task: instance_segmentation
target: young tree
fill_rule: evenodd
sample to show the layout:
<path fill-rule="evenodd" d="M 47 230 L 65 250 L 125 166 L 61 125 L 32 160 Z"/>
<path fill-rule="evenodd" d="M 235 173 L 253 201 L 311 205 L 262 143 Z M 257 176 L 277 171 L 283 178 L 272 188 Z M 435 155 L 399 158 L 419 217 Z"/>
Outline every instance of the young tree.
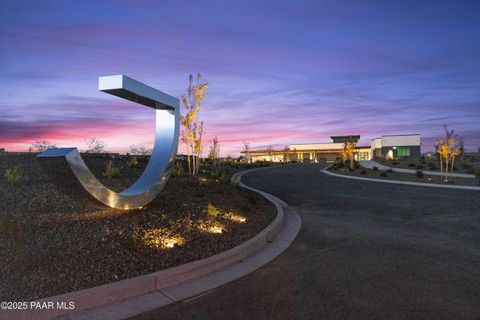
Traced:
<path fill-rule="evenodd" d="M 209 157 L 212 161 L 213 165 L 216 166 L 218 165 L 220 151 L 219 142 L 217 137 L 214 137 L 212 140 L 212 144 L 210 148 Z"/>
<path fill-rule="evenodd" d="M 103 141 L 95 137 L 93 138 L 88 138 L 87 137 L 86 142 L 88 149 L 85 151 L 88 153 L 101 153 L 105 151 L 106 143 Z"/>
<path fill-rule="evenodd" d="M 199 110 L 202 108 L 202 104 L 207 95 L 206 91 L 208 87 L 208 83 L 201 83 L 202 76 L 198 73 L 195 85 L 193 82 L 193 76 L 189 75 L 189 86 L 187 90 L 187 96 L 182 96 L 182 102 L 185 110 L 185 114 L 181 116 L 181 125 L 183 126 L 182 135 L 182 141 L 186 144 L 187 150 L 187 158 L 188 170 L 190 175 L 195 175 L 198 171 L 199 164 L 191 163 L 196 162 L 195 157 L 199 154 L 196 150 L 201 150 L 201 146 L 196 146 L 199 142 L 201 145 L 201 138 L 203 131 L 203 123 L 199 125 L 198 114 Z"/>
<path fill-rule="evenodd" d="M 267 153 L 269 157 L 270 161 L 273 161 L 273 148 L 270 144 L 267 148 Z"/>
<path fill-rule="evenodd" d="M 32 144 L 30 150 L 37 152 L 42 152 L 52 148 L 57 148 L 57 146 L 51 142 L 47 140 L 40 140 L 42 141 L 37 141 Z"/>
<path fill-rule="evenodd" d="M 242 150 L 245 156 L 245 159 L 248 164 L 251 161 L 250 148 L 249 142 L 243 141 L 243 150 Z"/>
<path fill-rule="evenodd" d="M 460 146 L 458 142 L 458 135 L 454 134 L 454 130 L 448 130 L 447 125 L 444 125 L 445 139 L 439 139 L 435 146 L 436 150 L 439 155 L 440 163 L 440 174 L 443 175 L 443 167 L 445 167 L 445 181 L 448 181 L 448 174 L 449 168 L 453 174 L 454 162 L 456 156 L 460 155 Z"/>
<path fill-rule="evenodd" d="M 356 143 L 354 142 L 347 142 L 349 141 L 345 142 L 342 151 L 341 149 L 341 153 L 343 160 L 344 165 L 348 159 L 349 161 L 350 159 L 350 169 L 354 170 L 354 152 L 356 145 Z"/>
<path fill-rule="evenodd" d="M 194 124 L 193 137 L 193 147 L 192 152 L 193 158 L 192 156 L 193 162 L 193 175 L 198 175 L 199 170 L 200 168 L 201 158 L 203 150 L 202 140 L 203 134 L 203 121 L 199 123 L 201 124 L 196 123 Z"/>

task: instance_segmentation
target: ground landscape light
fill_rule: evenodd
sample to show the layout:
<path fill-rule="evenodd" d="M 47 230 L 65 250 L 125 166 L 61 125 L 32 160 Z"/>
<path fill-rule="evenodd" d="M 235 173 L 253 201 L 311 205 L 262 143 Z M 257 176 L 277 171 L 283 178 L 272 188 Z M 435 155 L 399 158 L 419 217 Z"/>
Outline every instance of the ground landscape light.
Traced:
<path fill-rule="evenodd" d="M 179 234 L 172 234 L 172 232 L 165 228 L 156 228 L 145 231 L 142 240 L 145 245 L 151 247 L 155 248 L 168 249 L 174 248 L 176 246 L 181 246 L 185 244 L 185 239 Z"/>
<path fill-rule="evenodd" d="M 226 218 L 232 221 L 240 223 L 245 223 L 246 221 L 246 217 L 242 216 L 243 215 L 236 214 L 232 212 L 230 212 L 225 215 Z"/>
<path fill-rule="evenodd" d="M 216 221 L 206 221 L 199 223 L 198 229 L 203 232 L 212 233 L 216 233 L 218 234 L 223 233 L 224 229 L 224 225 Z"/>

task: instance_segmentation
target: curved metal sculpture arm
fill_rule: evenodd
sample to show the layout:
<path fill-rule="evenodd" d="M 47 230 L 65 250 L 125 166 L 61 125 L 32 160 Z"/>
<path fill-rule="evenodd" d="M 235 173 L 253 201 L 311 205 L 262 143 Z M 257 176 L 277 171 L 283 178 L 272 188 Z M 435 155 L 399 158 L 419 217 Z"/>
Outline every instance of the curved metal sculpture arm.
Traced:
<path fill-rule="evenodd" d="M 123 75 L 99 77 L 99 90 L 156 109 L 156 119 L 155 144 L 149 161 L 144 171 L 138 180 L 131 186 L 122 192 L 117 193 L 104 186 L 90 171 L 76 148 L 58 148 L 50 149 L 36 156 L 39 157 L 65 157 L 69 166 L 83 187 L 96 199 L 111 207 L 121 209 L 129 209 L 140 208 L 154 199 L 164 187 L 171 173 L 171 167 L 174 162 L 178 147 L 179 130 L 180 122 L 179 100 L 160 91 Z"/>

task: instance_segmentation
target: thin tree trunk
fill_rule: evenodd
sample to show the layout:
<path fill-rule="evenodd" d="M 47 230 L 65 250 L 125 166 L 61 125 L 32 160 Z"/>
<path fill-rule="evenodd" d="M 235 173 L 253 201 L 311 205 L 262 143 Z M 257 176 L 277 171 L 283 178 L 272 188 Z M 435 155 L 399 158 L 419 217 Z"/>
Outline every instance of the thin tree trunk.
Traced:
<path fill-rule="evenodd" d="M 189 138 L 189 130 L 187 129 L 187 125 L 185 125 L 186 129 L 185 130 L 186 141 L 187 153 L 187 158 L 188 170 L 190 176 L 191 174 L 191 170 L 190 155 Z"/>
<path fill-rule="evenodd" d="M 193 175 L 195 175 L 196 159 L 195 153 L 192 147 L 192 171 L 191 175 L 195 176 Z"/>
<path fill-rule="evenodd" d="M 445 180 L 448 181 L 448 172 L 449 160 L 447 157 L 445 160 Z"/>
<path fill-rule="evenodd" d="M 440 169 L 441 177 L 443 177 L 443 162 L 442 160 L 443 158 L 440 154 Z"/>
<path fill-rule="evenodd" d="M 455 159 L 454 155 L 452 158 L 451 168 L 451 172 L 453 175 L 454 161 L 454 157 Z"/>

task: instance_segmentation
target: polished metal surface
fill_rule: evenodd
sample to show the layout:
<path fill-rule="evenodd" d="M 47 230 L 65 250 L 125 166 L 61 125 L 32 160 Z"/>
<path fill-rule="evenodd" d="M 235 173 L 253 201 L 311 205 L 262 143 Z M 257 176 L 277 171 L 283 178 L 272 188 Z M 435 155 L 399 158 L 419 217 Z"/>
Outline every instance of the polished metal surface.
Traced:
<path fill-rule="evenodd" d="M 56 148 L 47 150 L 36 157 L 65 157 L 69 166 L 83 187 L 96 199 L 111 207 L 121 209 L 131 209 L 140 208 L 154 199 L 164 187 L 171 173 L 171 168 L 174 162 L 178 147 L 180 118 L 179 103 L 178 99 L 123 75 L 99 77 L 99 90 L 152 108 L 156 109 L 156 133 L 154 147 L 149 161 L 144 171 L 138 180 L 131 186 L 122 192 L 117 193 L 104 186 L 90 171 L 83 160 L 77 148 Z"/>

